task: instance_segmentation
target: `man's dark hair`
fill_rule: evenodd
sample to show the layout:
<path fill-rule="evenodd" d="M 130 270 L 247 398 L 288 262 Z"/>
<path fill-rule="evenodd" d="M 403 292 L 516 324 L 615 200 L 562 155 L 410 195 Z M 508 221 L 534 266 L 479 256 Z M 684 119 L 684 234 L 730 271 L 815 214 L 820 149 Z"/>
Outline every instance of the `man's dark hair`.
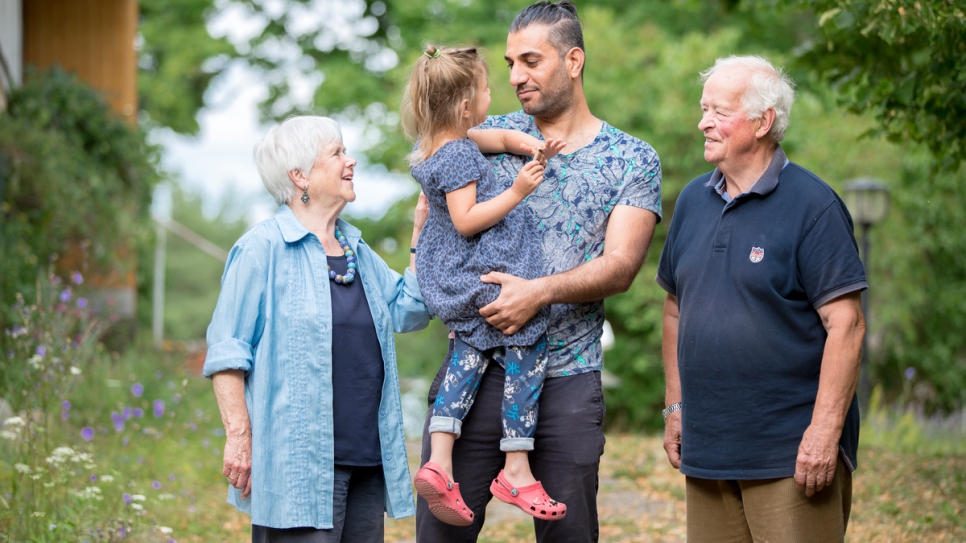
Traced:
<path fill-rule="evenodd" d="M 548 41 L 562 56 L 575 47 L 585 51 L 581 24 L 577 14 L 577 9 L 573 2 L 566 0 L 555 2 L 544 1 L 535 3 L 526 8 L 517 15 L 511 24 L 509 31 L 511 34 L 521 30 L 531 25 L 545 25 L 549 28 Z"/>

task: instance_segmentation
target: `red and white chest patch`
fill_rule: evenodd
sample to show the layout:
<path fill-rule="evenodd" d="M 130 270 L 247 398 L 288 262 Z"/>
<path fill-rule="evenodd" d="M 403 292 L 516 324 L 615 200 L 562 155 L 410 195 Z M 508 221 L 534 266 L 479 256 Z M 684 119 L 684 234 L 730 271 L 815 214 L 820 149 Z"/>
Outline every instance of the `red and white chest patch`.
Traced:
<path fill-rule="evenodd" d="M 752 263 L 757 263 L 763 260 L 764 256 L 764 248 L 760 247 L 752 247 L 749 257 Z"/>

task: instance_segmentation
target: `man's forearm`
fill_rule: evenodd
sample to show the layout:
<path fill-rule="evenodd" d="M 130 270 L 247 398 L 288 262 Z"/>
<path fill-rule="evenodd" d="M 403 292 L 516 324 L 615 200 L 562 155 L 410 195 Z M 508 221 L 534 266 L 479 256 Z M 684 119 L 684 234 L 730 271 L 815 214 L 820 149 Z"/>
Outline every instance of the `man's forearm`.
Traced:
<path fill-rule="evenodd" d="M 605 237 L 603 254 L 570 270 L 538 279 L 538 291 L 543 306 L 555 303 L 586 303 L 602 300 L 607 297 L 627 291 L 630 287 L 641 267 L 652 239 L 657 217 L 652 211 L 627 206 L 619 206 L 612 211 Z"/>
<path fill-rule="evenodd" d="M 819 385 L 812 421 L 812 425 L 818 425 L 831 431 L 840 432 L 855 392 L 860 370 L 860 361 L 862 342 L 865 331 L 865 323 L 861 310 L 859 294 L 854 293 L 831 302 L 819 309 L 827 330 L 827 337 L 821 365 Z"/>

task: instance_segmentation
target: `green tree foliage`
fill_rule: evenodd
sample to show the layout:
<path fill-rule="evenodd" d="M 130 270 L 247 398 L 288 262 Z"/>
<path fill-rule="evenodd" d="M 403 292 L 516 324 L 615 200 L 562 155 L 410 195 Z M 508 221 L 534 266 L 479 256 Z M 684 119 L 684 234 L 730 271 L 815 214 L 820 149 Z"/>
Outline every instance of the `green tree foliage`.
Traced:
<path fill-rule="evenodd" d="M 892 142 L 913 141 L 925 144 L 938 160 L 942 169 L 957 169 L 966 148 L 966 125 L 961 120 L 966 117 L 966 8 L 962 2 L 946 0 L 788 0 L 778 3 L 811 10 L 818 14 L 819 38 L 801 45 L 802 60 L 836 88 L 843 103 L 856 112 L 872 112 L 879 121 L 879 128 Z"/>
<path fill-rule="evenodd" d="M 138 80 L 140 109 L 154 122 L 168 127 L 179 133 L 195 134 L 199 129 L 195 114 L 204 106 L 204 95 L 214 78 L 224 70 L 230 60 L 239 54 L 224 38 L 215 38 L 209 35 L 205 24 L 217 13 L 212 0 L 140 0 L 138 4 L 140 14 L 139 35 L 139 69 Z"/>
<path fill-rule="evenodd" d="M 45 269 L 56 256 L 62 254 L 73 244 L 80 244 L 88 254 L 104 264 L 112 261 L 119 242 L 128 243 L 143 239 L 148 231 L 151 191 L 158 178 L 155 168 L 155 151 L 145 143 L 143 135 L 113 112 L 98 93 L 78 81 L 75 77 L 55 68 L 47 72 L 30 74 L 25 85 L 14 90 L 0 124 L 0 223 L 0 308 L 8 309 L 16 292 L 31 293 L 39 270 Z"/>

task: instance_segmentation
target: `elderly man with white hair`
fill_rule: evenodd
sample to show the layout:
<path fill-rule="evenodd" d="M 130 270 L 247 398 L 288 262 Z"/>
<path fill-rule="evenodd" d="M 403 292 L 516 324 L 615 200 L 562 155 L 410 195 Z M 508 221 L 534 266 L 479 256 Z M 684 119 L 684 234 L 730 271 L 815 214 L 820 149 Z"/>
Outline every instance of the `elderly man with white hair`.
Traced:
<path fill-rule="evenodd" d="M 851 217 L 838 195 L 816 175 L 788 160 L 781 146 L 795 94 L 789 77 L 761 57 L 729 57 L 703 72 L 702 117 L 698 127 L 704 133 L 704 156 L 716 169 L 688 183 L 678 198 L 656 279 L 667 292 L 664 310 L 663 349 L 666 378 L 665 447 L 670 463 L 686 475 L 688 542 L 843 542 L 851 507 L 851 473 L 856 467 L 859 421 L 855 391 L 865 325 L 859 296 L 868 285 L 854 238 Z"/>

